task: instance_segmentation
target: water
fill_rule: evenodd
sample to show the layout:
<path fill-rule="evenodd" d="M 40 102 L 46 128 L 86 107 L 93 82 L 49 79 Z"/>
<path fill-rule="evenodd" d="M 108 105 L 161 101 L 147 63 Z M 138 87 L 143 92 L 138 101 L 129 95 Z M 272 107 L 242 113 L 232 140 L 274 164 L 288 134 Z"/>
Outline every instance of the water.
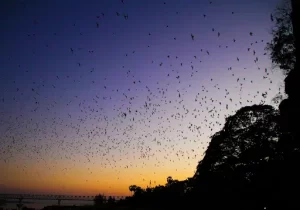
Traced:
<path fill-rule="evenodd" d="M 24 206 L 31 208 L 34 208 L 38 210 L 41 209 L 46 206 L 57 205 L 58 205 L 58 201 L 56 200 L 37 200 L 25 199 L 21 202 L 25 205 Z M 60 204 L 61 205 L 67 205 L 69 206 L 74 205 L 78 206 L 83 205 L 93 205 L 93 201 L 89 201 L 71 200 L 62 200 Z M 18 201 L 17 199 L 9 199 L 6 204 L 1 206 L 2 207 L 5 209 L 11 210 L 12 209 L 17 209 L 17 205 Z"/>

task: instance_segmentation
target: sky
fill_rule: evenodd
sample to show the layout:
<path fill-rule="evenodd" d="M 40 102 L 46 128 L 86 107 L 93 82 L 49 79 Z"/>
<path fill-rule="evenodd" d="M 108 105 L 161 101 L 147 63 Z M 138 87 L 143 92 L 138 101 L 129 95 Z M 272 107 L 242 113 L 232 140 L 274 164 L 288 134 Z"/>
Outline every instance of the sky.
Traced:
<path fill-rule="evenodd" d="M 211 0 L 163 0 L 143 1 L 133 0 L 45 1 L 31 0 L 27 1 L 7 0 L 2 3 L 0 15 L 1 32 L 0 47 L 0 191 L 14 193 L 34 193 L 82 195 L 94 195 L 98 193 L 117 196 L 130 194 L 128 187 L 133 184 L 143 187 L 165 184 L 168 176 L 181 180 L 193 176 L 198 162 L 202 159 L 212 134 L 222 129 L 226 116 L 233 115 L 240 107 L 263 103 L 274 105 L 272 98 L 283 92 L 283 74 L 272 65 L 268 52 L 264 50 L 267 42 L 271 40 L 272 23 L 269 16 L 280 0 Z"/>

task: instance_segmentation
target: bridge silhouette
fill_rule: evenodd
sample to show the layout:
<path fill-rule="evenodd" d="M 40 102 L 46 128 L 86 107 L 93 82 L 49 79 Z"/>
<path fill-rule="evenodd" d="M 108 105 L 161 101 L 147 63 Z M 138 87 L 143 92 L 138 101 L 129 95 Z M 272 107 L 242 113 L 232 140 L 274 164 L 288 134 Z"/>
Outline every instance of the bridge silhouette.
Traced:
<path fill-rule="evenodd" d="M 0 194 L 0 199 L 9 200 L 13 200 L 11 199 L 18 200 L 19 204 L 22 204 L 22 201 L 25 200 L 57 200 L 59 206 L 61 203 L 61 201 L 73 201 L 71 200 L 78 201 L 93 201 L 95 197 L 96 196 L 85 196 L 65 195 L 60 195 L 42 194 Z M 105 196 L 103 197 L 107 199 L 110 197 L 114 198 L 116 200 L 124 199 L 126 196 Z"/>

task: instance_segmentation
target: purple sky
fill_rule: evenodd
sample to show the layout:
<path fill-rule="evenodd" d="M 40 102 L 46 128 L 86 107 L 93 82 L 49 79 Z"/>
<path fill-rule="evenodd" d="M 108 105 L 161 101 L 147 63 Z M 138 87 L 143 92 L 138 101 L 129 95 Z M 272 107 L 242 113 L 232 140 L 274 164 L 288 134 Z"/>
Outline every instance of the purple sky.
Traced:
<path fill-rule="evenodd" d="M 203 1 L 196 0 L 174 1 L 147 1 L 127 0 L 79 1 L 6 1 L 1 8 L 0 71 L 0 134 L 0 171 L 4 171 L 0 183 L 10 188 L 32 191 L 56 192 L 101 191 L 108 193 L 127 193 L 129 184 L 147 185 L 151 179 L 153 183 L 164 183 L 167 176 L 182 179 L 192 175 L 208 144 L 210 136 L 222 127 L 226 115 L 232 114 L 240 107 L 262 102 L 269 104 L 282 85 L 283 77 L 279 71 L 274 70 L 264 48 L 270 37 L 271 26 L 270 15 L 279 0 L 221 0 Z M 266 99 L 261 95 L 267 91 Z M 35 185 L 33 180 L 40 180 Z"/>

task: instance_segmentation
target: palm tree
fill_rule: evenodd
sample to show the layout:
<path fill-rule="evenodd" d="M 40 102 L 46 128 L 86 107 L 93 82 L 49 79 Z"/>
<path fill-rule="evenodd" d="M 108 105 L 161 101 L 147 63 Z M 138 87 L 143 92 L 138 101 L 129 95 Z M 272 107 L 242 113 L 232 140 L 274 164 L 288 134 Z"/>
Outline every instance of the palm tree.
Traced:
<path fill-rule="evenodd" d="M 172 185 L 172 184 L 174 181 L 172 177 L 173 176 L 168 176 L 167 179 L 167 184 L 165 185 L 169 186 Z"/>
<path fill-rule="evenodd" d="M 129 191 L 132 192 L 132 196 L 134 194 L 137 188 L 137 186 L 135 185 L 130 185 L 129 187 Z"/>

